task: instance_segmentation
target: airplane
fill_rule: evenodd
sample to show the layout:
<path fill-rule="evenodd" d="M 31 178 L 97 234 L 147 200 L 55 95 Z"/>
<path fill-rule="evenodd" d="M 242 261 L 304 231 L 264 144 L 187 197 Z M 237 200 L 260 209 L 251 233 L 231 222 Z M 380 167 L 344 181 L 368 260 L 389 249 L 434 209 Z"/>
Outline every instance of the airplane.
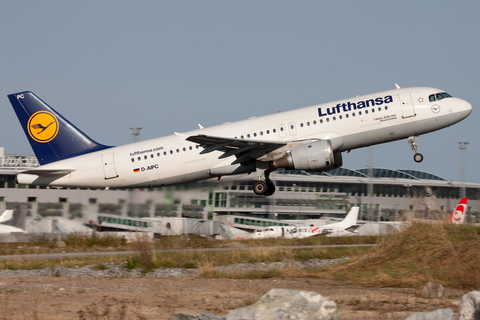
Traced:
<path fill-rule="evenodd" d="M 354 235 L 354 232 L 357 227 L 357 222 L 359 211 L 359 207 L 352 207 L 349 212 L 342 221 L 321 226 L 300 227 L 292 226 L 275 226 L 269 227 L 263 230 L 256 231 L 252 236 L 252 238 L 260 239 L 265 238 L 276 238 L 280 237 L 291 238 L 303 238 L 320 235 L 329 236 L 343 236 Z"/>
<path fill-rule="evenodd" d="M 424 156 L 417 152 L 417 136 L 450 126 L 464 119 L 471 113 L 472 107 L 467 101 L 453 97 L 440 89 L 421 87 L 401 88 L 397 84 L 395 89 L 338 101 L 206 128 L 201 126 L 196 130 L 115 147 L 98 144 L 30 91 L 7 95 L 39 162 L 39 167 L 21 172 L 15 177 L 18 184 L 58 187 L 91 188 L 146 188 L 167 186 L 229 175 L 255 173 L 253 191 L 258 195 L 271 196 L 275 191 L 275 185 L 270 179 L 270 173 L 278 168 L 283 168 L 317 172 L 326 171 L 342 166 L 342 153 L 355 149 L 402 139 L 406 139 L 414 153 L 414 161 L 421 162 Z"/>
<path fill-rule="evenodd" d="M 11 233 L 29 233 L 24 230 L 23 229 L 12 226 L 1 224 L 1 223 L 6 222 L 12 219 L 14 210 L 5 210 L 0 217 L 0 230 L 0 234 Z"/>
<path fill-rule="evenodd" d="M 462 224 L 464 223 L 465 215 L 468 199 L 469 198 L 462 198 L 459 202 L 456 207 L 451 214 L 448 220 L 448 223 L 458 224 Z"/>

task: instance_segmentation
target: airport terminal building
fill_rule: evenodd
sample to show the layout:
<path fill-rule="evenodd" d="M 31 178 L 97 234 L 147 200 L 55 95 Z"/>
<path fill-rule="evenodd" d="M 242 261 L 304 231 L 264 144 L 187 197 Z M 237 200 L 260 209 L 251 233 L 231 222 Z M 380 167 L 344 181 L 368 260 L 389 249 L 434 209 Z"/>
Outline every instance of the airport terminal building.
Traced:
<path fill-rule="evenodd" d="M 276 186 L 276 193 L 269 197 L 255 195 L 252 190 L 252 176 L 246 175 L 223 177 L 220 182 L 215 179 L 182 185 L 160 188 L 111 190 L 63 188 L 59 189 L 19 185 L 15 184 L 15 174 L 21 171 L 38 166 L 38 160 L 32 155 L 7 155 L 0 147 L 0 212 L 7 209 L 27 208 L 26 215 L 33 217 L 53 217 L 57 216 L 84 221 L 97 220 L 98 214 L 111 214 L 124 217 L 178 217 L 218 219 L 218 216 L 231 216 L 248 218 L 254 224 L 255 219 L 300 220 L 317 219 L 321 217 L 343 217 L 352 206 L 360 206 L 360 219 L 376 221 L 390 221 L 401 220 L 408 216 L 415 216 L 421 218 L 447 217 L 459 201 L 462 186 L 469 198 L 467 219 L 473 222 L 480 222 L 480 184 L 450 181 L 434 174 L 415 170 L 399 170 L 383 168 L 368 168 L 356 170 L 345 168 L 319 173 L 311 173 L 295 170 L 278 170 L 271 173 L 270 177 Z"/>

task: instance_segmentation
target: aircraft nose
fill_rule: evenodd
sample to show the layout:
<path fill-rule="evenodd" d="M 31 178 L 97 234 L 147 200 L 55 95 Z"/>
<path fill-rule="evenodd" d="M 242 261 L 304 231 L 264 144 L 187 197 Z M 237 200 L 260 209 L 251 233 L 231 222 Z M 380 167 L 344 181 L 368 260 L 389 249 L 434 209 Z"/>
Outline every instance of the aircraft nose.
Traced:
<path fill-rule="evenodd" d="M 465 112 L 465 117 L 467 117 L 472 111 L 472 105 L 468 102 L 464 100 L 462 100 L 460 106 L 460 110 L 463 112 Z"/>

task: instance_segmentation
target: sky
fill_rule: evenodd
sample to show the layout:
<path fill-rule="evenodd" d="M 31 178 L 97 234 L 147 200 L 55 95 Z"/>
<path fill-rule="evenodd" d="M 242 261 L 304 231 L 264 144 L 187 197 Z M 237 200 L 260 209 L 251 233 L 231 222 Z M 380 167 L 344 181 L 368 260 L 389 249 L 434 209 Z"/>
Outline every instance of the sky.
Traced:
<path fill-rule="evenodd" d="M 468 118 L 451 127 L 419 137 L 419 150 L 425 160 L 419 164 L 413 161 L 413 154 L 406 140 L 373 146 L 373 166 L 382 168 L 423 170 L 454 181 L 461 181 L 462 159 L 458 142 L 469 142 L 465 155 L 466 181 L 480 183 L 480 172 L 475 165 L 480 156 L 479 132 L 480 82 L 480 36 L 479 1 L 298 1 L 265 0 L 261 1 L 28 1 L 3 1 L 0 17 L 0 144 L 7 154 L 33 154 L 6 95 L 31 90 L 98 143 L 109 145 L 122 145 L 133 141 L 131 127 L 142 127 L 139 139 L 144 140 L 197 129 L 199 124 L 205 127 L 353 97 L 396 88 L 395 83 L 403 87 L 427 86 L 441 89 L 472 104 L 474 110 Z M 365 168 L 369 163 L 368 149 L 359 149 L 343 155 L 344 167 L 352 169 Z"/>

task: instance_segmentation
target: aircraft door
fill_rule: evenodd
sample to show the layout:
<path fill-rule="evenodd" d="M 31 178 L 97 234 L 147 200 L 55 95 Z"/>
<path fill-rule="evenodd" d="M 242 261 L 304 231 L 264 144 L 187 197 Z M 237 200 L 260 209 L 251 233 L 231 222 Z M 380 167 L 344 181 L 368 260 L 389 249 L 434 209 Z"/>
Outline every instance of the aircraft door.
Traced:
<path fill-rule="evenodd" d="M 116 171 L 114 159 L 114 153 L 107 153 L 102 155 L 102 160 L 103 168 L 105 176 L 105 179 L 110 179 L 118 177 L 118 175 Z"/>
<path fill-rule="evenodd" d="M 414 117 L 416 115 L 412 99 L 410 92 L 405 92 L 400 94 L 399 93 L 400 102 L 402 110 L 402 118 Z"/>

